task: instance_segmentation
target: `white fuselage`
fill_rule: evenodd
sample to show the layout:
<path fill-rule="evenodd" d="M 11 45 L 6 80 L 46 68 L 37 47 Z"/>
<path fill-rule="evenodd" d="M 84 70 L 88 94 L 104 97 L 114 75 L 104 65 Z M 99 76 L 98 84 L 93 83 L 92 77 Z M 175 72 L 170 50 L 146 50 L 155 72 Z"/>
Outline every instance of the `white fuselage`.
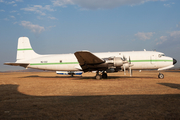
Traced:
<path fill-rule="evenodd" d="M 93 54 L 102 59 L 104 58 L 115 57 L 119 57 L 123 58 L 123 57 L 127 58 L 128 61 L 130 57 L 132 66 L 131 69 L 140 69 L 138 70 L 145 69 L 159 69 L 167 67 L 169 68 L 170 67 L 173 65 L 173 58 L 165 56 L 164 55 L 163 53 L 154 51 L 133 51 L 131 52 L 111 52 L 97 53 L 93 53 Z M 56 54 L 54 55 L 39 55 L 38 57 L 30 59 L 17 60 L 16 64 L 17 63 L 31 63 L 26 67 L 29 68 L 42 69 L 46 70 L 65 71 L 78 71 L 82 70 L 81 66 L 80 66 L 76 57 L 74 54 Z"/>

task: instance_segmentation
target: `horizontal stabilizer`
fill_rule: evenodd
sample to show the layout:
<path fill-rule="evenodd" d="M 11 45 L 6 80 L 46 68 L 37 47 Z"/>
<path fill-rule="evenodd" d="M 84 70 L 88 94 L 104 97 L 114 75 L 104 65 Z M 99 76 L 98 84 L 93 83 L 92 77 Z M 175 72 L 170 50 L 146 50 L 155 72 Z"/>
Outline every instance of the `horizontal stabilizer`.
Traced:
<path fill-rule="evenodd" d="M 4 63 L 4 65 L 8 65 L 17 66 L 25 67 L 25 68 L 30 64 L 28 63 Z"/>

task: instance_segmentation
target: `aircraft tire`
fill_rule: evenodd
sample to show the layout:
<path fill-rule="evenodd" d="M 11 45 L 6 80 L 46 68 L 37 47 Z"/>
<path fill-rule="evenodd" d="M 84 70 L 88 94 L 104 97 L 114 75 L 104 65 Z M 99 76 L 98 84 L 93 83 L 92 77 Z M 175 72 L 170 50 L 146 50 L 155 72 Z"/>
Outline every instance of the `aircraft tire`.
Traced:
<path fill-rule="evenodd" d="M 102 78 L 106 79 L 107 77 L 107 73 L 103 73 L 102 76 Z"/>
<path fill-rule="evenodd" d="M 99 74 L 94 77 L 98 80 L 102 79 L 101 78 L 101 74 L 100 76 Z"/>
<path fill-rule="evenodd" d="M 163 79 L 164 77 L 165 76 L 161 73 L 159 73 L 158 78 Z"/>

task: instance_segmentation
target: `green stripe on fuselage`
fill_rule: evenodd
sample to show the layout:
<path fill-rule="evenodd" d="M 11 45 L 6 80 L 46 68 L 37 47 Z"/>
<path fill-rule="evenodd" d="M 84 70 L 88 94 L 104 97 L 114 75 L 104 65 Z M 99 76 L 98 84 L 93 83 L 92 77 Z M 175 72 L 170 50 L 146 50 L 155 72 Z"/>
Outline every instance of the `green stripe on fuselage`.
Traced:
<path fill-rule="evenodd" d="M 29 65 L 55 65 L 68 64 L 80 64 L 77 62 L 65 62 L 63 63 L 32 63 Z"/>
<path fill-rule="evenodd" d="M 61 63 L 32 63 L 29 65 L 57 65 L 70 64 L 80 64 L 77 62 L 63 62 Z M 173 62 L 173 60 L 131 60 L 131 62 Z"/>
<path fill-rule="evenodd" d="M 31 48 L 25 48 L 23 49 L 17 49 L 17 51 L 21 51 L 28 50 L 34 50 Z"/>
<path fill-rule="evenodd" d="M 131 60 L 131 62 L 173 62 L 173 60 Z"/>

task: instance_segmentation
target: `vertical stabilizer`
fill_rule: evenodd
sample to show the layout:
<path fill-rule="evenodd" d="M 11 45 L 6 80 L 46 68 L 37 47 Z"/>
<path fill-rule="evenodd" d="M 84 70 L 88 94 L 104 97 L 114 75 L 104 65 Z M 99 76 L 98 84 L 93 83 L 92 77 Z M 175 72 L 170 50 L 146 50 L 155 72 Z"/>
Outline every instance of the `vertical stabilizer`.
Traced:
<path fill-rule="evenodd" d="M 17 61 L 20 60 L 25 60 L 34 58 L 38 56 L 38 54 L 34 52 L 29 41 L 29 38 L 25 37 L 20 37 L 18 40 L 17 55 L 17 59 L 16 57 Z"/>

